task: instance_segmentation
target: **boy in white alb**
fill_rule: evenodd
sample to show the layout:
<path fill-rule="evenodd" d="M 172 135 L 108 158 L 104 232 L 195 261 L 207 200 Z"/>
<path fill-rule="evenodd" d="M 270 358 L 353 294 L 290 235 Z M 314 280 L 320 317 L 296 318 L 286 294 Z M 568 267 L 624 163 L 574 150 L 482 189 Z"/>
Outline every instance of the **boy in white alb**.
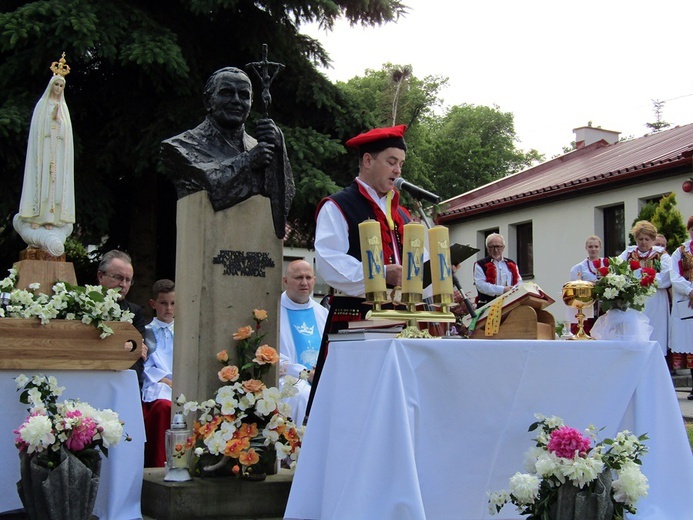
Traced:
<path fill-rule="evenodd" d="M 149 348 L 149 353 L 144 365 L 144 378 L 142 390 L 143 410 L 147 441 L 145 445 L 145 467 L 163 467 L 166 460 L 165 447 L 165 431 L 170 427 L 171 413 L 174 326 L 175 304 L 175 286 L 173 281 L 166 279 L 156 281 L 153 287 L 153 297 L 149 302 L 157 316 L 146 326 L 145 340 Z"/>

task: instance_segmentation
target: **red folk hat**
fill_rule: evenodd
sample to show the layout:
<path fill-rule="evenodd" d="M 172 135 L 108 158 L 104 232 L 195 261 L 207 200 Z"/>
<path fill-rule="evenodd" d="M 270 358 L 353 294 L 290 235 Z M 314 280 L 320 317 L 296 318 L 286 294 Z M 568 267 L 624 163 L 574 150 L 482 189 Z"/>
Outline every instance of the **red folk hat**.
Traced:
<path fill-rule="evenodd" d="M 407 150 L 406 144 L 404 140 L 404 134 L 408 125 L 402 124 L 397 126 L 382 128 L 376 128 L 350 139 L 345 143 L 349 147 L 358 148 L 360 156 L 366 153 L 376 153 L 391 147 Z"/>

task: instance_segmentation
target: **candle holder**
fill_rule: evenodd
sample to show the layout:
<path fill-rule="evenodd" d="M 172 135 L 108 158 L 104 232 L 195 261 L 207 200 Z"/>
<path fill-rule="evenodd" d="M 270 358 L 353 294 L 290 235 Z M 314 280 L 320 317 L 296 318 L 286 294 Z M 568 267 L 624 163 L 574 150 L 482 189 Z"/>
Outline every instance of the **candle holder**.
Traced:
<path fill-rule="evenodd" d="M 418 324 L 422 322 L 427 322 L 454 323 L 456 319 L 455 315 L 449 311 L 451 305 L 456 305 L 453 301 L 452 295 L 450 295 L 450 305 L 441 304 L 441 311 L 420 310 L 416 310 L 416 304 L 423 300 L 420 294 L 419 298 L 413 297 L 409 297 L 410 301 L 405 303 L 407 307 L 407 310 L 387 309 L 382 309 L 382 305 L 387 300 L 373 301 L 366 302 L 373 304 L 373 310 L 367 312 L 365 319 L 388 319 L 396 321 L 407 321 L 407 326 L 396 337 L 403 338 L 409 339 L 416 338 L 424 338 L 428 339 L 435 338 L 428 331 L 419 329 Z"/>

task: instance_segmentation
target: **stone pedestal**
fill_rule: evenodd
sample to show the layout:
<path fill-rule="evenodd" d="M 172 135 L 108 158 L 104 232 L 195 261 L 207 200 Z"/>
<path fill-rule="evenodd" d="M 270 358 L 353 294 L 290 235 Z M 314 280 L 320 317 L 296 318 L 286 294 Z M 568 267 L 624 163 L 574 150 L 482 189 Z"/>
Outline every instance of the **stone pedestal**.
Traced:
<path fill-rule="evenodd" d="M 251 482 L 236 478 L 197 478 L 187 482 L 167 482 L 163 480 L 165 473 L 163 468 L 145 469 L 142 492 L 142 513 L 158 520 L 188 520 L 222 518 L 254 519 L 269 518 L 282 518 L 287 504 L 293 473 L 288 470 L 280 470 L 278 474 L 269 476 L 264 482 Z"/>
<path fill-rule="evenodd" d="M 264 342 L 278 350 L 279 299 L 282 289 L 282 242 L 274 233 L 269 198 L 255 196 L 226 210 L 214 212 L 206 192 L 198 192 L 180 199 L 177 204 L 176 303 L 173 400 L 182 393 L 190 400 L 202 401 L 213 397 L 220 384 L 217 374 L 222 365 L 216 360 L 216 353 L 227 348 L 231 358 L 237 359 L 233 334 L 240 326 L 253 325 L 252 312 L 254 308 L 267 310 L 270 320 L 262 327 L 267 333 Z M 272 371 L 266 384 L 276 385 L 276 371 Z"/>

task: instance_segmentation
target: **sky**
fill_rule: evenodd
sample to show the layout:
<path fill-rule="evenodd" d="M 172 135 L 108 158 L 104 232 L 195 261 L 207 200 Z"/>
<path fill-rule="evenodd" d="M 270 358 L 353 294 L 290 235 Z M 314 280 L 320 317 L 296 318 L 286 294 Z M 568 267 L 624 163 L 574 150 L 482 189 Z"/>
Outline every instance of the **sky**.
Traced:
<path fill-rule="evenodd" d="M 301 32 L 320 40 L 332 59 L 332 69 L 319 69 L 334 82 L 364 75 L 366 69 L 380 70 L 383 64 L 412 65 L 414 76 L 440 75 L 449 78 L 448 86 L 439 94 L 446 106 L 466 104 L 494 107 L 513 114 L 519 149 L 536 149 L 548 159 L 561 153 L 574 139 L 573 128 L 588 125 L 621 132 L 621 137 L 641 137 L 650 131 L 644 124 L 655 121 L 653 100 L 664 101 L 662 119 L 674 126 L 693 123 L 693 63 L 690 58 L 693 36 L 693 3 L 685 0 L 659 0 L 655 2 L 637 2 L 620 0 L 571 2 L 564 0 L 401 0 L 411 10 L 398 21 L 373 28 L 352 27 L 341 19 L 330 33 L 314 25 L 301 26 Z"/>

